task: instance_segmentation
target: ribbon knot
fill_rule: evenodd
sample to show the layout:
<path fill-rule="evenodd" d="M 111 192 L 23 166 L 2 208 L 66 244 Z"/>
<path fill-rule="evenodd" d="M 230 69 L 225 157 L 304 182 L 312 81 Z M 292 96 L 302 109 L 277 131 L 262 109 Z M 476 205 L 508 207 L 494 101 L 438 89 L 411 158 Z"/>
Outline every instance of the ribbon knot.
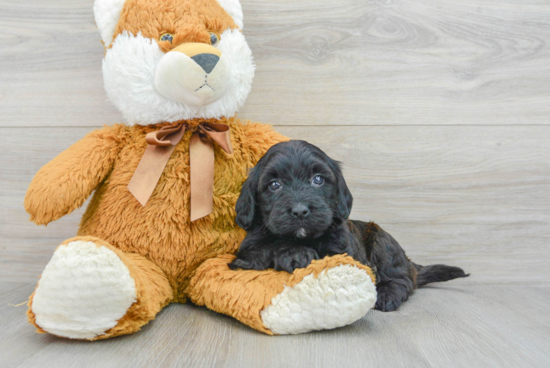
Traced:
<path fill-rule="evenodd" d="M 229 126 L 224 124 L 210 123 L 200 123 L 197 129 L 192 135 L 189 143 L 190 173 L 191 211 L 191 222 L 211 214 L 213 207 L 214 157 L 213 141 L 217 143 L 223 150 L 229 154 L 233 153 L 230 138 Z M 147 134 L 146 139 L 148 146 L 127 188 L 144 207 L 152 194 L 176 145 L 180 142 L 188 126 L 185 122 L 172 126 L 165 126 L 159 130 Z"/>

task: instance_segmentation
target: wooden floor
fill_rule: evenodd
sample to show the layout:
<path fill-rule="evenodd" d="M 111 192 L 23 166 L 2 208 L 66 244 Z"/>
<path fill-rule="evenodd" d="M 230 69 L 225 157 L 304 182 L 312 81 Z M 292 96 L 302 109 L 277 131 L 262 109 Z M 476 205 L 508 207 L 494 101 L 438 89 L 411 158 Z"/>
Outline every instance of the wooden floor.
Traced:
<path fill-rule="evenodd" d="M 24 321 L 24 307 L 0 306 L 0 367 L 7 367 L 167 367 L 275 367 L 547 367 L 550 360 L 550 324 L 547 317 L 550 294 L 549 287 L 487 285 L 465 286 L 459 281 L 452 284 L 439 285 L 419 290 L 399 311 L 390 313 L 371 311 L 361 320 L 346 328 L 299 335 L 271 337 L 254 331 L 232 319 L 192 305 L 170 305 L 156 319 L 137 334 L 94 343 L 73 341 L 35 333 Z M 13 303 L 24 301 L 34 286 L 23 283 L 1 283 L 0 298 Z"/>
<path fill-rule="evenodd" d="M 31 224 L 22 206 L 26 188 L 39 168 L 91 130 L 122 121 L 119 112 L 106 100 L 101 73 L 102 48 L 92 14 L 93 0 L 0 0 L 0 278 L 0 367 L 313 367 L 550 367 L 550 67 L 550 0 L 243 0 L 245 34 L 255 56 L 257 70 L 252 93 L 238 117 L 272 124 L 286 136 L 310 141 L 344 163 L 344 172 L 355 199 L 352 218 L 377 221 L 401 243 L 411 258 L 419 264 L 444 263 L 462 266 L 472 277 L 421 289 L 399 311 L 385 314 L 373 311 L 351 327 L 296 336 L 272 337 L 261 335 L 230 318 L 190 305 L 171 305 L 139 334 L 96 343 L 75 342 L 37 334 L 25 320 L 25 302 L 58 243 L 75 235 L 82 209 L 43 228 Z"/>

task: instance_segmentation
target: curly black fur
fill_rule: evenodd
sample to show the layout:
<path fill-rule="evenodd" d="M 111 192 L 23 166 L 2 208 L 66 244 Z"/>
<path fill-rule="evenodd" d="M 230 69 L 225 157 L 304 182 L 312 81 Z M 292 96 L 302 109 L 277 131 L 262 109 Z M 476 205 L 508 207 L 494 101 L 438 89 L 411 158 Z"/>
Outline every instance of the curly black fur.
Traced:
<path fill-rule="evenodd" d="M 400 245 L 387 233 L 374 223 L 347 220 L 352 207 L 353 199 L 344 179 L 339 164 L 315 146 L 303 141 L 290 141 L 275 145 L 266 153 L 251 172 L 243 187 L 236 206 L 237 224 L 247 231 L 247 235 L 241 244 L 237 257 L 228 267 L 261 270 L 271 268 L 282 271 L 292 272 L 297 268 L 306 267 L 313 260 L 332 255 L 346 253 L 362 263 L 371 267 L 376 274 L 378 298 L 375 309 L 390 311 L 397 309 L 412 293 L 414 289 L 429 282 L 446 281 L 454 278 L 467 276 L 460 268 L 441 265 L 423 267 L 415 264 L 408 259 Z"/>

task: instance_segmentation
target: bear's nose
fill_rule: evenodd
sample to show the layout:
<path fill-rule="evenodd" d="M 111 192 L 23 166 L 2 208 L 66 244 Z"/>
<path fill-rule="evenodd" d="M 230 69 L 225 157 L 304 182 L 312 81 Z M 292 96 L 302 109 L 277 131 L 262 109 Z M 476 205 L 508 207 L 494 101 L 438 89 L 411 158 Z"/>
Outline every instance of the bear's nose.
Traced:
<path fill-rule="evenodd" d="M 310 213 L 309 207 L 302 203 L 298 203 L 293 206 L 291 211 L 293 216 L 298 219 L 302 219 L 308 216 Z"/>
<path fill-rule="evenodd" d="M 208 74 L 212 71 L 218 62 L 220 58 L 216 55 L 208 53 L 203 53 L 190 57 Z"/>

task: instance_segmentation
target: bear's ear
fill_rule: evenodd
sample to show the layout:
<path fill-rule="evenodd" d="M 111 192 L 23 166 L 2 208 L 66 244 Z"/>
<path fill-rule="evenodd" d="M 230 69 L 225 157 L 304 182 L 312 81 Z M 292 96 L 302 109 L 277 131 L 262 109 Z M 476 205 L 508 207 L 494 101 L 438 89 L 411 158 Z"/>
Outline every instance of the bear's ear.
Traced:
<path fill-rule="evenodd" d="M 100 32 L 101 37 L 106 47 L 110 46 L 113 41 L 114 33 L 122 12 L 125 0 L 95 0 L 94 7 L 93 7 L 96 24 Z"/>
<path fill-rule="evenodd" d="M 217 0 L 222 7 L 233 19 L 236 25 L 242 30 L 244 26 L 243 19 L 243 14 L 241 4 L 239 0 Z"/>

